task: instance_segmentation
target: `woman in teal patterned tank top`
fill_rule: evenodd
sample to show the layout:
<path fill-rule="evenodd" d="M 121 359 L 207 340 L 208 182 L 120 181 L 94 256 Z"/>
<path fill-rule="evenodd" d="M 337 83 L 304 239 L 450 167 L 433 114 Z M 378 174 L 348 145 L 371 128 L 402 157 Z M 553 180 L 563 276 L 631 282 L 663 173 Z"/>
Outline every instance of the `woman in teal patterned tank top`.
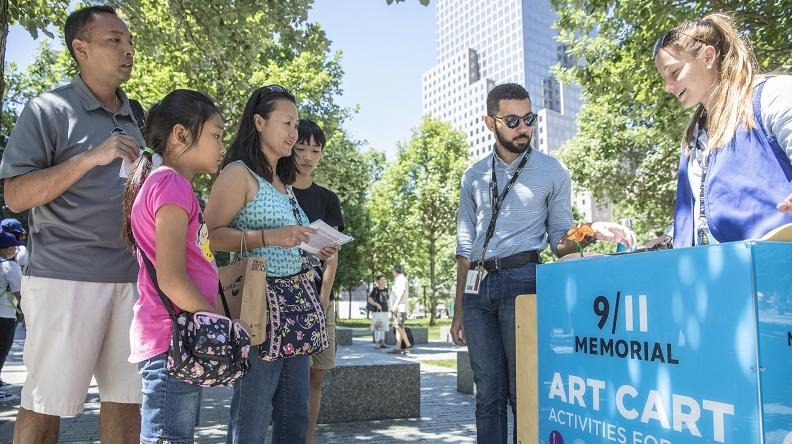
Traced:
<path fill-rule="evenodd" d="M 228 152 L 225 167 L 214 183 L 205 213 L 212 249 L 238 254 L 243 235 L 250 254 L 268 258 L 268 277 L 292 276 L 303 269 L 303 258 L 296 247 L 314 232 L 302 210 L 298 208 L 299 222 L 290 204 L 288 188 L 296 178 L 296 166 L 292 150 L 297 138 L 298 117 L 295 98 L 289 90 L 273 84 L 256 90 L 247 102 L 237 134 Z M 266 442 L 266 434 L 271 418 L 273 427 L 273 442 L 293 443 L 304 442 L 308 421 L 308 398 L 309 356 L 300 356 L 264 362 L 252 349 L 249 374 L 235 385 L 227 443 Z M 338 247 L 329 247 L 321 251 L 321 258 L 325 260 L 337 252 Z"/>

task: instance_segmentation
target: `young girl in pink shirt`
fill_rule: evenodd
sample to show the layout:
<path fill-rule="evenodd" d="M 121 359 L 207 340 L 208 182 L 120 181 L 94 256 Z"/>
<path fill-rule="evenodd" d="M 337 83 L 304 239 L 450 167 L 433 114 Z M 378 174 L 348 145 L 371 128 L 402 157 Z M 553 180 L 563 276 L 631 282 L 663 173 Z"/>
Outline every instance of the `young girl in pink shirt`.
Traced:
<path fill-rule="evenodd" d="M 173 323 L 144 265 L 143 254 L 153 262 L 160 289 L 177 309 L 189 312 L 217 312 L 218 276 L 200 206 L 190 183 L 197 173 L 216 173 L 226 152 L 223 143 L 223 121 L 214 103 L 200 92 L 176 89 L 150 109 L 144 130 L 147 146 L 129 176 L 124 197 L 125 224 L 124 231 L 128 247 L 137 253 L 140 269 L 137 285 L 140 297 L 134 307 L 134 316 L 130 332 L 131 350 L 130 362 L 137 363 L 143 380 L 143 401 L 141 411 L 141 443 L 176 442 L 193 442 L 201 396 L 201 387 L 182 381 L 168 374 L 167 356 Z"/>

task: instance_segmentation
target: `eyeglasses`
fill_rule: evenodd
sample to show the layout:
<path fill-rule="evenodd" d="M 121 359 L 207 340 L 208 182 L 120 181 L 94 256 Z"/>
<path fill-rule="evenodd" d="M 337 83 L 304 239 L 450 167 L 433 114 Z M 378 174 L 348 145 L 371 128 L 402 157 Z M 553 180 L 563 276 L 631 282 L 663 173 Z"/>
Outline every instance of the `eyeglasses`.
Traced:
<path fill-rule="evenodd" d="M 537 114 L 530 112 L 521 117 L 516 115 L 496 116 L 490 116 L 494 119 L 498 119 L 503 121 L 508 128 L 513 129 L 517 128 L 520 124 L 520 120 L 524 122 L 526 126 L 531 127 L 536 123 L 537 118 Z"/>
<path fill-rule="evenodd" d="M 257 91 L 258 95 L 255 101 L 255 107 L 259 106 L 264 98 L 265 97 L 270 94 L 281 94 L 285 95 L 292 100 L 296 102 L 296 99 L 293 93 L 288 89 L 284 87 L 279 85 L 274 84 L 262 87 Z"/>
<path fill-rule="evenodd" d="M 686 33 L 673 29 L 668 31 L 659 37 L 656 41 L 654 45 L 653 52 L 653 57 L 656 58 L 659 51 L 667 46 L 672 43 L 678 40 L 680 35 L 682 35 L 697 41 L 706 45 L 716 46 L 702 39 L 698 38 Z"/>
<path fill-rule="evenodd" d="M 294 95 L 289 89 L 279 85 L 274 84 L 272 85 L 265 86 L 260 89 L 260 97 L 263 97 L 269 94 L 275 93 L 284 94 L 289 96 L 294 97 Z"/>

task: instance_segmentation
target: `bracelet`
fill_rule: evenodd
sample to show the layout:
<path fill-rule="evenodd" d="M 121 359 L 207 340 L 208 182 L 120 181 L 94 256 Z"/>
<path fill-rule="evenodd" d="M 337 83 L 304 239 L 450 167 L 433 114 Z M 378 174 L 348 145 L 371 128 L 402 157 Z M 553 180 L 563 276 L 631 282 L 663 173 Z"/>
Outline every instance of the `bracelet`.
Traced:
<path fill-rule="evenodd" d="M 264 235 L 264 229 L 260 230 L 260 235 L 263 248 L 264 247 L 268 246 L 267 245 Z"/>
<path fill-rule="evenodd" d="M 579 224 L 575 224 L 571 229 L 567 231 L 567 240 L 574 241 L 579 251 L 584 248 L 596 242 L 597 240 L 594 232 L 589 223 L 583 223 Z"/>
<path fill-rule="evenodd" d="M 596 243 L 597 239 L 593 236 L 586 236 L 580 243 L 581 247 L 585 247 L 584 248 Z"/>
<path fill-rule="evenodd" d="M 584 248 L 596 243 L 597 241 L 596 237 L 593 235 L 586 235 L 582 241 L 580 243 L 582 248 L 583 247 Z M 588 222 L 582 225 L 585 225 L 591 228 L 594 222 L 592 221 L 593 222 Z"/>

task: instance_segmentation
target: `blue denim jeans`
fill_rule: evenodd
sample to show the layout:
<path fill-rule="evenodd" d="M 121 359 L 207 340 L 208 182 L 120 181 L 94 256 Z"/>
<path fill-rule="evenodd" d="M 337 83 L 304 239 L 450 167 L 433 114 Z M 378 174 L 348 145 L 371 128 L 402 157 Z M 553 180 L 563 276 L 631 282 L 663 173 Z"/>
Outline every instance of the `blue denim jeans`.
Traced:
<path fill-rule="evenodd" d="M 463 327 L 476 387 L 476 422 L 478 443 L 506 443 L 508 434 L 507 427 L 508 423 L 507 404 L 511 404 L 512 414 L 516 417 L 515 350 L 515 297 L 524 294 L 535 293 L 536 283 L 536 263 L 529 262 L 521 266 L 488 273 L 480 285 L 479 294 L 465 294 L 463 302 Z M 516 427 L 512 430 L 513 442 L 517 442 Z"/>
<path fill-rule="evenodd" d="M 186 443 L 193 443 L 195 427 L 198 423 L 201 400 L 202 388 L 179 380 L 167 374 L 166 363 L 166 354 L 161 354 L 137 364 L 142 378 L 142 387 L 143 399 L 141 409 L 141 427 L 140 442 L 145 444 Z"/>
<path fill-rule="evenodd" d="M 270 420 L 272 420 L 272 443 L 304 443 L 308 424 L 309 410 L 309 371 L 310 359 L 306 356 L 288 358 L 272 362 L 265 361 L 259 358 L 259 346 L 250 349 L 250 369 L 247 375 L 235 384 L 231 408 L 229 430 L 227 438 L 227 444 L 265 443 Z"/>

